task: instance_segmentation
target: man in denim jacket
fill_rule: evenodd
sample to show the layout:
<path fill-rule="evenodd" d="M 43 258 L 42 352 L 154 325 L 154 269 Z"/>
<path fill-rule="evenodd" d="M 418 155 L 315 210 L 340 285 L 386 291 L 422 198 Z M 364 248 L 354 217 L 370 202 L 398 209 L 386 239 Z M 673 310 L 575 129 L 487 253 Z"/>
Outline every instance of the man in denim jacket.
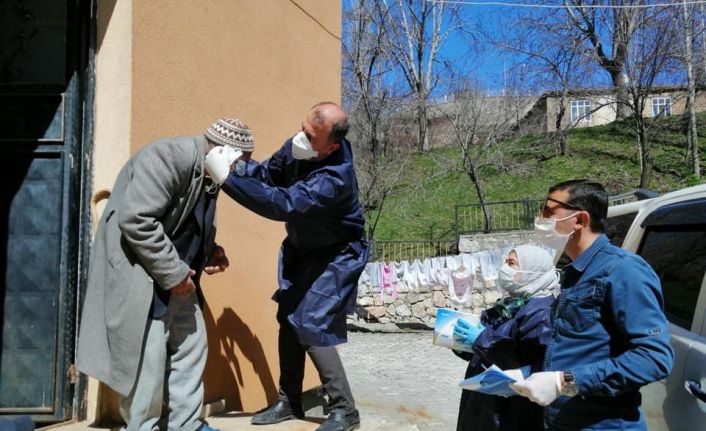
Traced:
<path fill-rule="evenodd" d="M 640 257 L 611 244 L 603 232 L 603 219 L 607 216 L 608 199 L 602 184 L 585 180 L 570 180 L 551 187 L 540 217 L 535 221 L 535 228 L 546 243 L 556 245 L 566 240 L 564 251 L 572 261 L 565 269 L 560 295 L 552 313 L 553 334 L 545 354 L 544 371 L 533 374 L 526 379 L 512 385 L 515 391 L 545 407 L 545 428 L 553 430 L 576 430 L 580 429 L 603 430 L 646 430 L 641 408 L 640 387 L 666 377 L 672 368 L 674 353 L 669 344 L 668 326 L 663 309 L 663 298 L 659 279 L 652 268 Z"/>

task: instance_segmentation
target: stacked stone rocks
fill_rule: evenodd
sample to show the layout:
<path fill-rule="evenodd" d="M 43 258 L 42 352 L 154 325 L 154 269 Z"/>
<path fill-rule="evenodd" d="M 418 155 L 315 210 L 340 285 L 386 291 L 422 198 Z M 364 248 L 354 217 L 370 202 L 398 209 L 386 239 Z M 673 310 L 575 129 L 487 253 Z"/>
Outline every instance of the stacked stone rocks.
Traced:
<path fill-rule="evenodd" d="M 348 318 L 349 324 L 361 323 L 369 326 L 394 324 L 403 327 L 407 326 L 434 328 L 437 308 L 450 308 L 479 315 L 485 309 L 493 306 L 502 295 L 492 280 L 484 280 L 479 268 L 476 273 L 473 292 L 464 304 L 452 300 L 447 286 L 421 286 L 410 290 L 404 282 L 396 283 L 396 295 L 364 284 L 359 284 L 356 308 L 356 313 Z M 474 253 L 484 250 L 508 247 L 531 242 L 530 234 L 525 232 L 483 235 L 461 236 L 459 243 L 459 251 L 465 253 Z"/>
<path fill-rule="evenodd" d="M 443 286 L 419 287 L 408 291 L 404 283 L 399 283 L 396 298 L 387 292 L 381 292 L 379 288 L 373 289 L 365 285 L 359 285 L 357 301 L 356 314 L 349 317 L 349 323 L 360 322 L 370 324 L 392 324 L 416 326 L 422 325 L 430 328 L 434 326 L 437 308 L 450 308 L 478 314 L 483 310 L 495 304 L 501 295 L 492 281 L 486 282 L 477 274 L 474 290 L 470 297 L 464 304 L 451 300 L 448 288 Z"/>

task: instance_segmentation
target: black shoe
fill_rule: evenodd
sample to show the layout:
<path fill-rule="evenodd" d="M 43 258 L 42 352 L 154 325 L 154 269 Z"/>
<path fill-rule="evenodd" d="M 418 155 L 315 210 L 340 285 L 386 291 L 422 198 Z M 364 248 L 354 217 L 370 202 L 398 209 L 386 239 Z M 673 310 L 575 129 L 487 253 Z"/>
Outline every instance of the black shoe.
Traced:
<path fill-rule="evenodd" d="M 291 403 L 287 401 L 279 400 L 278 401 L 264 410 L 254 415 L 251 420 L 251 424 L 256 425 L 264 425 L 277 423 L 295 418 L 302 419 L 305 417 L 300 403 Z"/>
<path fill-rule="evenodd" d="M 346 414 L 337 410 L 333 410 L 329 415 L 326 421 L 325 421 L 314 431 L 352 431 L 360 428 L 360 419 L 359 412 L 356 410 L 350 413 Z"/>

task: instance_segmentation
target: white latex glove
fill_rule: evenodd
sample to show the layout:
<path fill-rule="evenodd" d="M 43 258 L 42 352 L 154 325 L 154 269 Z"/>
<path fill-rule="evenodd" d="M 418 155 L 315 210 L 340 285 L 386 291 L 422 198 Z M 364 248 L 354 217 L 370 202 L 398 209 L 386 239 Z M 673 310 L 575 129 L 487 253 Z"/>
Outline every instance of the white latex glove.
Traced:
<path fill-rule="evenodd" d="M 513 378 L 514 380 L 518 382 L 524 380 L 524 376 L 521 369 L 512 369 L 508 370 L 503 370 L 505 374 L 506 374 Z"/>
<path fill-rule="evenodd" d="M 542 406 L 546 406 L 552 403 L 560 395 L 561 383 L 561 376 L 562 372 L 550 371 L 546 372 L 540 372 L 531 374 L 527 379 L 510 384 L 511 388 L 520 395 L 527 397 L 532 401 Z"/>
<path fill-rule="evenodd" d="M 242 156 L 242 151 L 228 146 L 216 146 L 208 152 L 205 158 L 204 167 L 210 178 L 218 185 L 223 184 L 230 172 L 231 166 L 235 160 Z"/>

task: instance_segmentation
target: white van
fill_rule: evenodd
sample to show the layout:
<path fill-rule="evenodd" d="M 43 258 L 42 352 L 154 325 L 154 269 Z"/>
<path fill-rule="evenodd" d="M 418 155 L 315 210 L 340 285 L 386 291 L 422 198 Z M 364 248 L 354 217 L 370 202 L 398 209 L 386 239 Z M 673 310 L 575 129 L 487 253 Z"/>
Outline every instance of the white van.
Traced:
<path fill-rule="evenodd" d="M 674 366 L 670 375 L 665 379 L 642 388 L 643 401 L 642 405 L 649 431 L 670 430 L 706 431 L 706 185 L 699 185 L 669 193 L 656 198 L 610 207 L 608 213 L 608 233 L 614 243 L 621 241 L 620 226 L 632 221 L 622 243 L 623 248 L 639 254 L 652 265 L 661 280 L 672 345 L 676 353 Z"/>

